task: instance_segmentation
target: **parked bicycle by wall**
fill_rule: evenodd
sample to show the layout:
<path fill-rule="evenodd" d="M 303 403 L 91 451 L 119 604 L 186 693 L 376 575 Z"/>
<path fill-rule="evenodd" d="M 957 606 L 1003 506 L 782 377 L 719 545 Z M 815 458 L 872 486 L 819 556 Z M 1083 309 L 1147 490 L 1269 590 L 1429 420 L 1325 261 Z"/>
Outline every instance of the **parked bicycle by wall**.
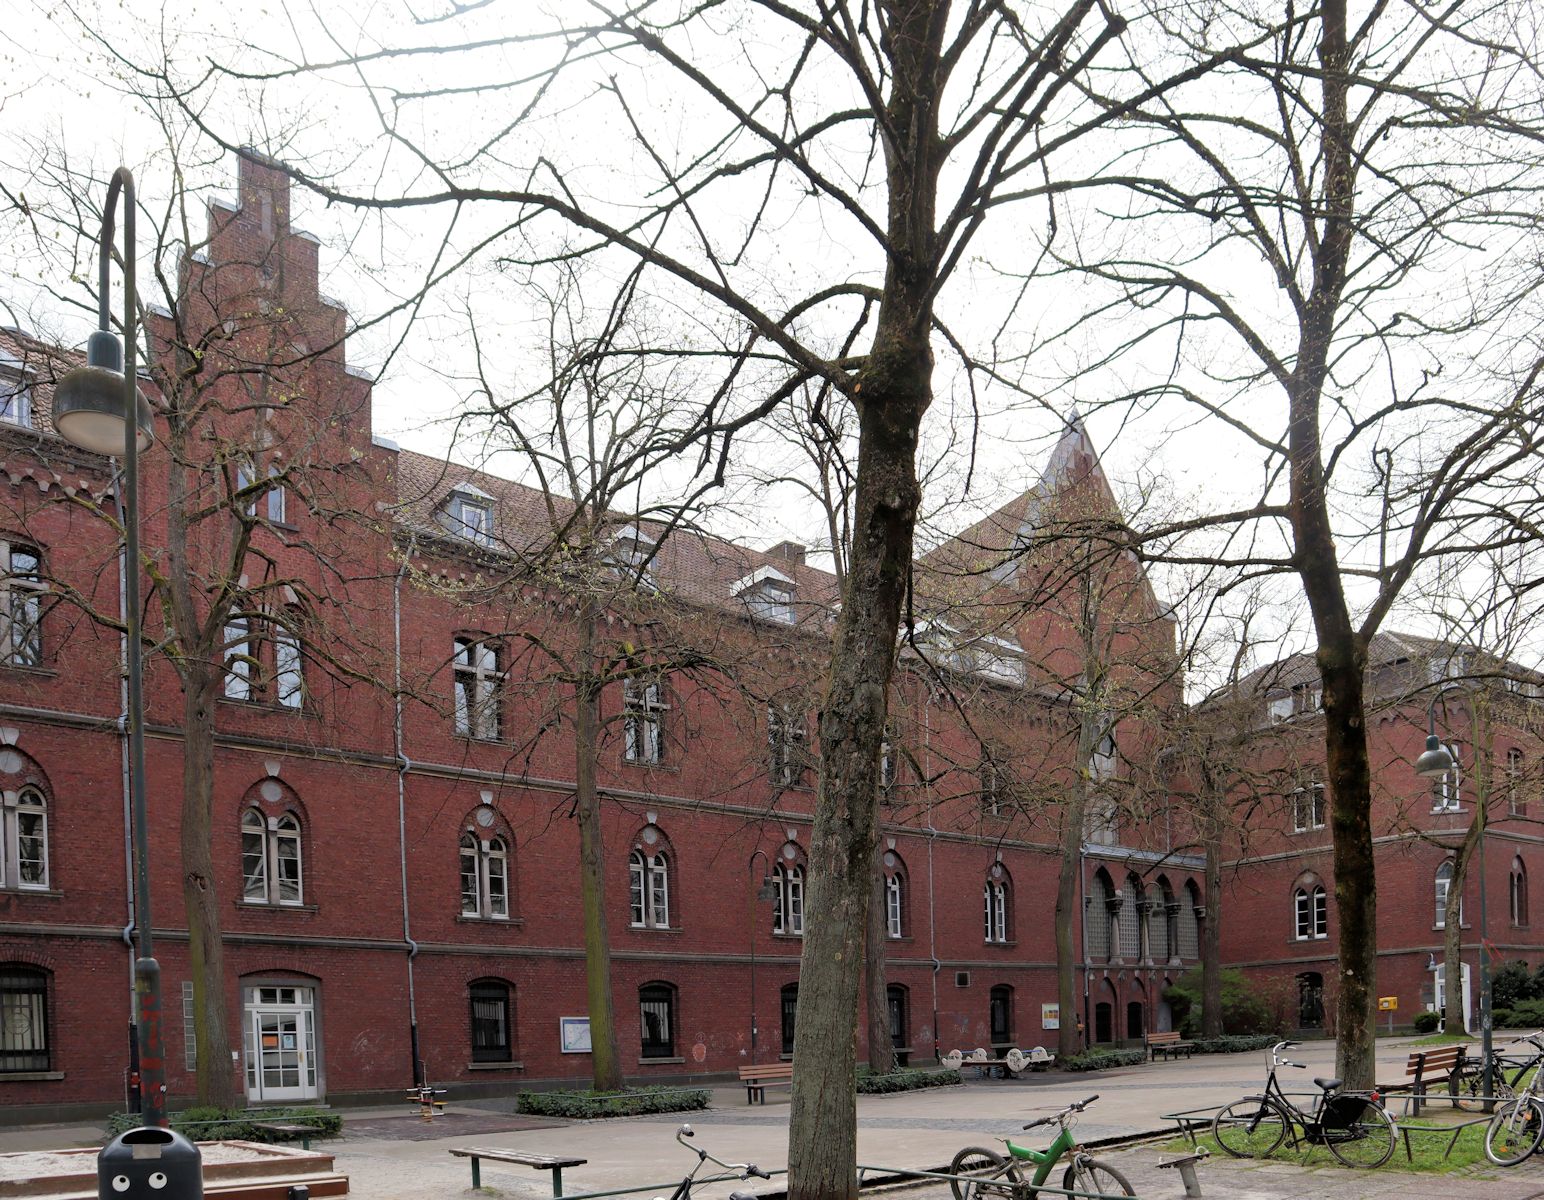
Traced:
<path fill-rule="evenodd" d="M 695 1185 L 736 1180 L 745 1181 L 751 1178 L 770 1179 L 770 1175 L 753 1164 L 737 1164 L 726 1162 L 717 1158 L 698 1146 L 692 1145 L 685 1140 L 695 1136 L 691 1125 L 681 1125 L 676 1131 L 675 1140 L 688 1150 L 697 1156 L 697 1162 L 671 1194 L 668 1200 L 688 1200 Z M 708 1161 L 722 1169 L 722 1173 L 698 1177 L 698 1173 Z M 752 1194 L 737 1191 L 731 1193 L 730 1200 L 757 1200 Z M 662 1196 L 653 1200 L 665 1200 Z"/>

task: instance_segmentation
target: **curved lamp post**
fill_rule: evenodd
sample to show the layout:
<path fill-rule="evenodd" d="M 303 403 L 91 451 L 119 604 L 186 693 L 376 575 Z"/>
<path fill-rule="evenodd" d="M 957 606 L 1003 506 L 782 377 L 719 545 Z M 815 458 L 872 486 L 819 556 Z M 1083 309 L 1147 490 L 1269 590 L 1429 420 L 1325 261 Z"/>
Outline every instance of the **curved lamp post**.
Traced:
<path fill-rule="evenodd" d="M 1480 991 L 1479 999 L 1482 1051 L 1482 1086 L 1486 1101 L 1486 1111 L 1490 1111 L 1493 1079 L 1492 1050 L 1493 1046 L 1491 978 L 1491 967 L 1487 936 L 1487 896 L 1485 866 L 1485 846 L 1488 817 L 1486 810 L 1488 797 L 1479 796 L 1475 799 L 1479 809 L 1476 815 L 1478 826 L 1477 846 L 1479 863 L 1480 945 L 1479 949 Z M 1445 693 L 1446 689 L 1433 696 L 1428 706 L 1428 732 L 1425 749 L 1414 765 L 1418 777 L 1439 778 L 1456 769 L 1457 764 L 1453 755 L 1441 742 L 1435 730 L 1435 707 Z"/>
<path fill-rule="evenodd" d="M 143 1121 L 146 1126 L 166 1126 L 165 1068 L 161 1016 L 160 968 L 153 955 L 144 747 L 138 489 L 138 452 L 149 447 L 154 437 L 151 408 L 136 387 L 135 195 L 132 173 L 120 166 L 109 183 L 101 230 L 99 254 L 99 328 L 88 340 L 87 365 L 68 371 L 56 385 L 52 416 L 55 429 L 66 440 L 89 451 L 122 458 L 124 473 L 123 519 L 126 563 L 125 579 L 132 836 L 135 860 L 135 895 L 137 1028 Z M 124 239 L 123 262 L 124 285 L 123 344 L 109 329 L 109 276 L 115 204 L 121 192 L 123 199 Z"/>

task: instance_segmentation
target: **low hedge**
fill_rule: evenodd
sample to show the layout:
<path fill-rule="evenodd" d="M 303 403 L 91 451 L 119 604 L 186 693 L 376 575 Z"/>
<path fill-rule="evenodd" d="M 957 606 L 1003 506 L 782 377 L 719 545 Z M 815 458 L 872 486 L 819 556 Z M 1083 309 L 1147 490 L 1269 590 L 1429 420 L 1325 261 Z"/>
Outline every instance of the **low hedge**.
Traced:
<path fill-rule="evenodd" d="M 1441 1022 L 1441 1016 L 1438 1012 L 1427 1010 L 1415 1014 L 1413 1021 L 1413 1026 L 1416 1032 L 1422 1034 L 1429 1034 L 1435 1032 Z"/>
<path fill-rule="evenodd" d="M 592 1091 L 524 1091 L 516 1094 L 517 1111 L 524 1114 L 577 1119 L 590 1119 L 699 1110 L 708 1107 L 709 1093 L 706 1089 L 660 1086 L 647 1086 L 616 1092 L 599 1093 Z"/>
<path fill-rule="evenodd" d="M 1223 1035 L 1213 1038 L 1199 1038 L 1191 1039 L 1196 1053 L 1209 1054 L 1235 1053 L 1265 1049 L 1282 1040 L 1280 1034 L 1260 1034 L 1258 1035 Z"/>
<path fill-rule="evenodd" d="M 1147 1053 L 1142 1049 L 1089 1050 L 1062 1060 L 1061 1067 L 1067 1071 L 1080 1072 L 1100 1070 L 1123 1066 L 1140 1065 L 1146 1061 Z"/>
<path fill-rule="evenodd" d="M 193 1140 L 236 1140 L 260 1142 L 275 1142 L 285 1140 L 255 1127 L 257 1122 L 277 1122 L 312 1125 L 319 1137 L 334 1136 L 340 1133 L 343 1122 L 341 1115 L 332 1110 L 311 1106 L 303 1106 L 229 1110 L 208 1106 L 200 1106 L 168 1114 L 171 1128 Z M 111 1115 L 108 1121 L 108 1138 L 141 1126 L 144 1121 L 139 1113 L 119 1112 Z"/>
<path fill-rule="evenodd" d="M 881 1094 L 959 1085 L 963 1082 L 960 1072 L 956 1070 L 930 1070 L 911 1068 L 904 1068 L 893 1073 L 877 1075 L 861 1074 L 857 1077 L 856 1089 L 859 1094 Z"/>

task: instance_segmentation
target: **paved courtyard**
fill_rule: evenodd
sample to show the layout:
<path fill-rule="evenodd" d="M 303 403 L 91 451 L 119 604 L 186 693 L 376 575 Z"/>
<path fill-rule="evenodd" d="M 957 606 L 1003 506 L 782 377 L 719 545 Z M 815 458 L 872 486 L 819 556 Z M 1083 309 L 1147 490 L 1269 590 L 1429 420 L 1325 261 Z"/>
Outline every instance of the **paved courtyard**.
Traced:
<path fill-rule="evenodd" d="M 933 1169 L 944 1167 L 961 1146 L 1017 1135 L 1025 1122 L 1092 1094 L 1101 1096 L 1078 1125 L 1079 1140 L 1090 1142 L 1160 1131 L 1163 1112 L 1219 1105 L 1261 1086 L 1265 1055 L 1251 1053 L 1160 1063 L 1085 1076 L 1043 1074 L 1016 1081 L 970 1079 L 965 1087 L 933 1092 L 859 1098 L 859 1159 L 875 1167 Z M 471 1194 L 469 1165 L 447 1154 L 449 1146 L 480 1145 L 584 1157 L 587 1165 L 564 1172 L 565 1191 L 572 1194 L 658 1183 L 661 1196 L 690 1168 L 693 1158 L 673 1141 L 681 1116 L 653 1116 L 592 1123 L 533 1122 L 503 1117 L 498 1104 L 456 1105 L 452 1096 L 451 1116 L 426 1128 L 399 1110 L 347 1110 L 346 1137 L 324 1144 L 351 1181 L 354 1195 L 375 1200 L 466 1200 Z M 1521 1200 L 1544 1196 L 1544 1163 L 1506 1170 L 1487 1167 L 1459 1177 L 1301 1167 L 1287 1160 L 1259 1164 L 1213 1159 L 1200 1169 L 1204 1196 L 1232 1200 L 1360 1200 L 1378 1197 Z M 770 1171 L 786 1167 L 788 1099 L 786 1091 L 769 1091 L 766 1105 L 746 1106 L 744 1088 L 719 1087 L 710 1110 L 688 1115 L 699 1145 L 727 1161 L 751 1161 Z M 1156 1169 L 1163 1152 L 1149 1144 L 1105 1152 L 1147 1200 L 1178 1200 L 1184 1189 L 1175 1172 Z M 484 1190 L 522 1200 L 550 1198 L 547 1173 L 508 1165 L 484 1164 Z M 94 1142 L 101 1135 L 88 1126 L 0 1129 L 0 1151 Z M 1333 1045 L 1315 1042 L 1293 1052 L 1310 1067 L 1300 1077 L 1331 1073 Z M 1403 1041 L 1380 1044 L 1380 1078 L 1399 1078 L 1407 1050 Z M 918 1200 L 945 1200 L 948 1185 L 933 1183 L 905 1192 Z M 697 1192 L 705 1200 L 721 1200 L 731 1188 L 724 1184 Z M 1037 1131 L 1025 1138 L 1031 1145 L 1050 1140 Z"/>

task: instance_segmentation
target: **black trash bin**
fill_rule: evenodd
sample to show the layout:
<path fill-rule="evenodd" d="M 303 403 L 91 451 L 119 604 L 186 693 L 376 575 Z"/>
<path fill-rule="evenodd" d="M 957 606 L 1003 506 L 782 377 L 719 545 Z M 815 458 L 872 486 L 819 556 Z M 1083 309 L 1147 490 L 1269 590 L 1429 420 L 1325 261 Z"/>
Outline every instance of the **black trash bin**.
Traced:
<path fill-rule="evenodd" d="M 111 1141 L 98 1155 L 98 1200 L 202 1200 L 204 1192 L 200 1151 L 196 1145 L 184 1136 L 169 1129 L 146 1127 L 127 1131 Z"/>

